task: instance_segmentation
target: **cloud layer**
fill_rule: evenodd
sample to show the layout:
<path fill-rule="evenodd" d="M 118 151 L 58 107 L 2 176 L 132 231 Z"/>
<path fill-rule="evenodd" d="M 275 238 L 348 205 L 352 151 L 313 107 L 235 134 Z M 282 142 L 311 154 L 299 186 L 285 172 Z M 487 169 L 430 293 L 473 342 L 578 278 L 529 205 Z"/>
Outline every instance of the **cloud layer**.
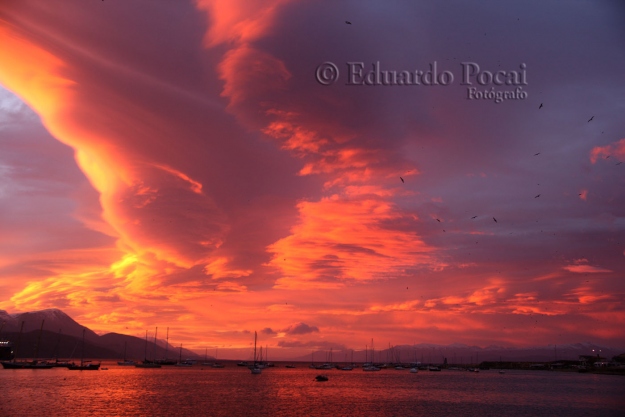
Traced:
<path fill-rule="evenodd" d="M 623 8 L 607 1 L 594 6 L 579 3 L 562 11 L 556 2 L 532 2 L 514 8 L 495 2 L 469 8 L 462 2 L 418 5 L 268 1 L 92 2 L 66 0 L 63 8 L 35 0 L 2 3 L 0 10 L 0 82 L 0 226 L 0 308 L 16 312 L 57 306 L 92 328 L 143 335 L 145 327 L 168 324 L 186 346 L 248 347 L 254 329 L 285 353 L 332 347 L 361 348 L 372 337 L 399 343 L 542 344 L 590 340 L 625 347 L 625 340 L 614 329 L 624 324 L 625 188 L 624 90 L 621 79 L 625 61 L 620 51 L 623 35 L 617 16 Z M 388 70 L 428 70 L 433 64 L 456 75 L 450 86 L 345 86 L 348 62 L 362 62 L 367 71 L 377 63 Z M 490 72 L 527 70 L 526 100 L 468 100 L 468 86 L 461 84 L 463 62 L 474 62 Z M 315 68 L 328 60 L 338 65 L 340 81 L 327 87 L 315 81 Z M 580 15 L 590 30 L 578 32 Z"/>

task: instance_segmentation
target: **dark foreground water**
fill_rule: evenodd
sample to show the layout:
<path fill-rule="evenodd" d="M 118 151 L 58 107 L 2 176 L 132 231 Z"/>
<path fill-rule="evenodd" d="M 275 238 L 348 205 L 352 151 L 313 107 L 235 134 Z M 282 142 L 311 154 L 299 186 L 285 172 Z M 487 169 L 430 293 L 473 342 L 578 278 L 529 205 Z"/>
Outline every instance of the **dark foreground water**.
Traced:
<path fill-rule="evenodd" d="M 378 372 L 363 372 L 361 368 L 351 371 L 274 368 L 265 369 L 261 375 L 252 375 L 248 369 L 234 366 L 218 369 L 196 367 L 190 368 L 164 367 L 160 369 L 139 369 L 103 363 L 109 370 L 91 371 L 72 371 L 62 368 L 47 370 L 0 370 L 0 416 L 288 416 L 625 416 L 625 377 L 617 376 L 539 371 L 508 371 L 501 375 L 496 370 L 477 373 L 444 370 L 440 372 L 420 371 L 416 374 L 392 369 Z M 323 371 L 329 378 L 328 382 L 315 382 L 314 377 Z"/>

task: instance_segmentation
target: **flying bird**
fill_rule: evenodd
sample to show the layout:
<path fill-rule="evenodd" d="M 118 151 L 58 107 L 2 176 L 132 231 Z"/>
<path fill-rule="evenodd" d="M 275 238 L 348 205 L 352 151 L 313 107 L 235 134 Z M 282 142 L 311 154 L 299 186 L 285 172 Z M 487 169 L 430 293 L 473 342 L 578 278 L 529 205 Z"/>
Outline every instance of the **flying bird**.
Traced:
<path fill-rule="evenodd" d="M 540 110 L 543 106 L 543 103 L 541 103 L 539 107 Z"/>
<path fill-rule="evenodd" d="M 594 116 L 593 116 L 587 121 L 589 122 L 593 120 L 594 118 Z"/>
<path fill-rule="evenodd" d="M 405 182 L 403 178 L 401 176 L 400 179 L 402 182 L 403 184 Z"/>
<path fill-rule="evenodd" d="M 493 216 L 493 220 L 497 223 L 496 217 L 495 219 Z"/>
<path fill-rule="evenodd" d="M 471 217 L 471 219 L 474 219 L 478 217 L 479 216 L 475 216 Z"/>
<path fill-rule="evenodd" d="M 349 21 L 345 21 L 345 23 L 350 25 L 353 24 Z"/>
<path fill-rule="evenodd" d="M 617 163 L 614 165 L 618 165 L 622 164 L 622 161 Z"/>
<path fill-rule="evenodd" d="M 533 155 L 536 156 L 537 156 L 541 153 L 539 152 L 535 154 Z"/>
<path fill-rule="evenodd" d="M 440 221 L 437 217 L 436 219 L 440 224 Z"/>
<path fill-rule="evenodd" d="M 536 198 L 540 197 L 540 195 L 542 194 L 539 194 L 534 197 Z"/>

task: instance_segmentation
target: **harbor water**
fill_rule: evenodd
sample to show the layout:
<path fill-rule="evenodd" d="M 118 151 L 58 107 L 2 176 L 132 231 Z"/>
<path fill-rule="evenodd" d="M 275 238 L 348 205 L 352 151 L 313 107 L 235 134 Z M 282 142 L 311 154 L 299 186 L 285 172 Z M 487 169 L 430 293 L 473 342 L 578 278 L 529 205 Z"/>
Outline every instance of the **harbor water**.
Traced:
<path fill-rule="evenodd" d="M 165 367 L 158 369 L 140 369 L 103 363 L 103 371 L 70 371 L 64 368 L 45 370 L 0 370 L 0 414 L 4 417 L 21 416 L 274 416 L 625 416 L 625 378 L 618 376 L 542 371 L 507 371 L 504 375 L 495 370 L 476 373 L 446 370 L 436 372 L 387 369 L 379 372 L 364 372 L 359 368 L 349 371 L 309 369 L 303 364 L 294 369 L 279 367 L 264 369 L 260 375 L 252 375 L 247 368 L 230 365 L 220 370 L 198 365 L 189 368 Z M 319 382 L 314 379 L 320 372 L 328 376 L 328 381 Z"/>

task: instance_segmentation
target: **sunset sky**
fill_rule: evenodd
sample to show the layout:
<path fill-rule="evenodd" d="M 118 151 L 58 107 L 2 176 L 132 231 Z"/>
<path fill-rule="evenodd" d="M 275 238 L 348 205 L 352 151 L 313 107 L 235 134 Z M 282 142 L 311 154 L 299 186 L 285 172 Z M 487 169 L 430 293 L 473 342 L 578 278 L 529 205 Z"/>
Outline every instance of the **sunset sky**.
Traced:
<path fill-rule="evenodd" d="M 201 350 L 219 347 L 225 357 L 249 349 L 254 330 L 276 356 L 295 356 L 317 349 L 363 349 L 372 337 L 380 346 L 419 343 L 524 346 L 585 342 L 625 348 L 625 112 L 625 5 L 620 1 L 548 1 L 467 3 L 463 1 L 115 0 L 1 0 L 0 5 L 0 309 L 13 313 L 57 307 L 95 331 L 143 336 L 146 329 L 170 327 L 170 342 Z M 449 85 L 348 85 L 349 62 L 394 71 L 448 71 L 455 77 Z M 463 84 L 463 63 L 476 63 L 482 71 L 525 72 L 524 99 L 468 99 L 469 89 L 515 92 L 516 85 Z M 316 80 L 317 67 L 331 61 L 339 71 L 338 81 L 326 86 Z"/>

